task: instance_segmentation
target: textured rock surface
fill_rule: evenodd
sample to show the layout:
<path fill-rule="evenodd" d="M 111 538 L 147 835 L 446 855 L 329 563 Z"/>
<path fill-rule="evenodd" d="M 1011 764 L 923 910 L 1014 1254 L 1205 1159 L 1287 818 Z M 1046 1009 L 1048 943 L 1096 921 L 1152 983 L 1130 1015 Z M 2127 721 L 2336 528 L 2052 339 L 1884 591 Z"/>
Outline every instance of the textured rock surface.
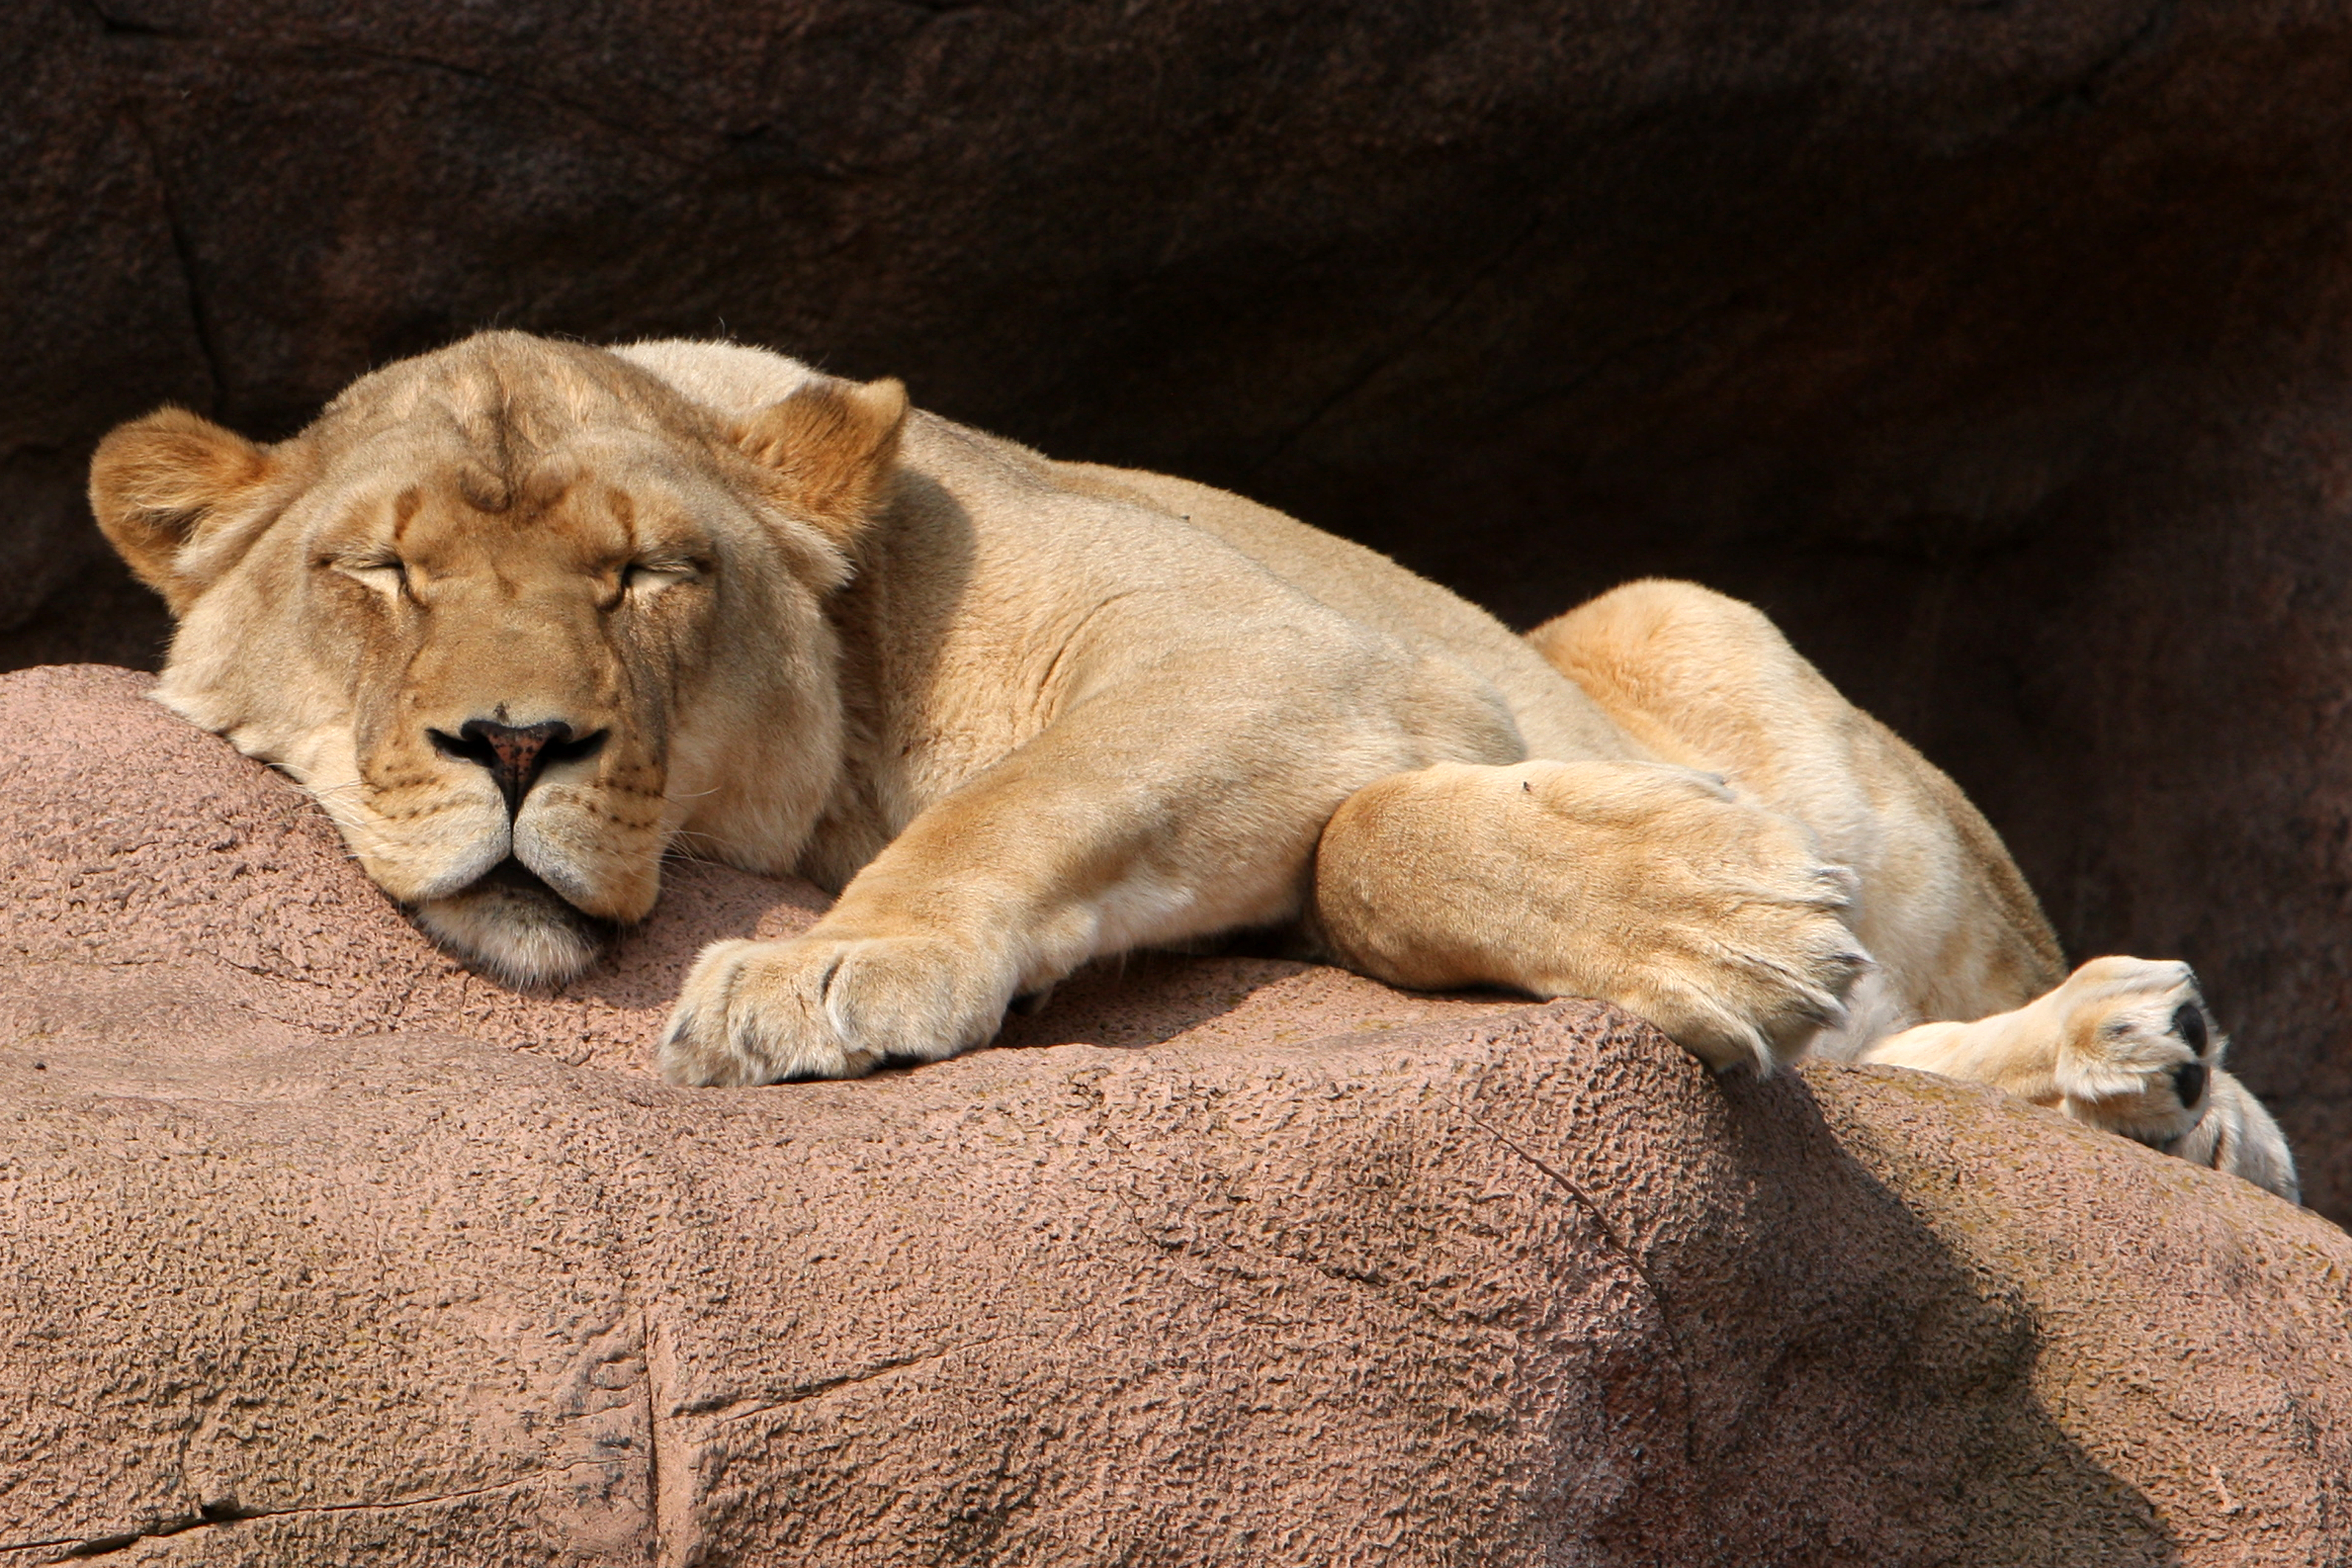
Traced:
<path fill-rule="evenodd" d="M 666 1090 L 636 1068 L 663 992 L 706 934 L 794 928 L 815 901 L 804 889 L 681 867 L 657 919 L 608 966 L 560 996 L 519 999 L 462 977 L 390 911 L 289 784 L 142 701 L 138 677 L 81 668 L 0 678 L 0 1565 L 104 1552 L 135 1563 L 2334 1563 L 2352 1550 L 2352 1239 L 2252 1188 L 1972 1089 L 1879 1068 L 1718 1084 L 1650 1029 L 1602 1007 L 1403 996 L 1336 973 L 1246 960 L 1153 961 L 1064 990 L 1009 1048 L 858 1083 L 748 1091 Z"/>

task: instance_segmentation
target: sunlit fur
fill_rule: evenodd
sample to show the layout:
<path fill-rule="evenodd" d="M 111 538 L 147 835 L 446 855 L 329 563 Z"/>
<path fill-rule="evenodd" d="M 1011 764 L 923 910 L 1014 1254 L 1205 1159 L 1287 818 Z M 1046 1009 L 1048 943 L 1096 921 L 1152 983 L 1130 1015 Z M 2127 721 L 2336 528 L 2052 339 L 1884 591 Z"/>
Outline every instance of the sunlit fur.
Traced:
<path fill-rule="evenodd" d="M 2292 1200 L 2299 1195 L 2290 1152 L 2273 1121 L 2219 1064 L 2226 1045 L 2186 963 L 2114 956 L 2090 959 L 2070 975 L 2037 901 L 1993 831 L 1952 782 L 1883 726 L 1845 701 L 1757 610 L 1687 584 L 1640 583 L 1618 589 L 1529 634 L 1544 654 L 1661 757 L 1721 771 L 1734 787 L 1811 829 L 1824 857 L 1855 873 L 1860 892 L 1845 916 L 1873 961 L 1844 997 L 1845 1012 L 1812 1038 L 1814 1051 L 1837 1059 L 1889 1063 L 1992 1084 L 2088 1123 L 2242 1176 Z"/>
<path fill-rule="evenodd" d="M 131 424 L 110 436 L 93 464 L 93 503 L 118 548 L 171 601 L 181 617 L 158 700 L 290 773 L 316 794 L 368 872 L 451 950 L 512 982 L 560 981 L 593 963 L 605 929 L 642 918 L 656 899 L 663 850 L 680 834 L 759 869 L 790 870 L 837 778 L 842 723 L 833 634 L 820 604 L 848 571 L 822 495 L 809 498 L 743 448 L 740 433 L 629 363 L 601 352 L 499 332 L 361 379 L 292 440 L 263 448 L 177 410 Z M 549 768 L 512 817 L 487 770 L 436 748 L 474 718 L 523 726 L 551 720 L 608 737 L 594 755 Z M 485 878 L 518 862 L 541 883 Z"/>
<path fill-rule="evenodd" d="M 1276 925 L 1368 974 L 1414 986 L 1487 984 L 1620 1001 L 1715 1068 L 1769 1071 L 1810 1047 L 2001 1082 L 2067 1113 L 2292 1192 L 2292 1163 L 2267 1116 L 2179 1037 L 2184 967 L 2098 959 L 2069 978 L 2042 913 L 1995 835 L 1944 774 L 1843 699 L 1756 610 L 1688 584 L 1633 583 L 1521 637 L 1386 559 L 1228 493 L 1174 479 L 1055 461 L 908 406 L 898 384 L 841 382 L 777 355 L 724 344 L 649 343 L 610 351 L 492 332 L 362 377 L 291 441 L 264 447 L 178 410 L 115 431 L 93 462 L 91 500 L 107 535 L 180 617 L 162 700 L 309 784 L 373 876 L 453 952 L 512 982 L 559 981 L 654 903 L 666 847 L 810 877 L 841 896 L 800 939 L 714 944 L 688 975 L 657 1059 L 673 1082 L 747 1085 L 946 1056 L 992 1038 L 1008 1005 L 1098 955 Z M 448 740 L 469 721 L 558 726 L 568 748 L 509 813 L 490 773 Z"/>

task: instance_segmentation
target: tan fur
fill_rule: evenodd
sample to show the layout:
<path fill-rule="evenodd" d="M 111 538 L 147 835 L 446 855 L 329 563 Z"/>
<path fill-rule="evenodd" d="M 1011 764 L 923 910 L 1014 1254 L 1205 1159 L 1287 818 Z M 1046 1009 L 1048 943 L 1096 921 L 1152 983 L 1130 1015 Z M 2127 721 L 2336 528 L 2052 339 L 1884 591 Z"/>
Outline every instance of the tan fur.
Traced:
<path fill-rule="evenodd" d="M 1412 985 L 1488 983 L 1622 1001 L 1717 1068 L 1787 1061 L 1817 1037 L 1847 1057 L 1894 1047 L 1902 1026 L 2015 1013 L 2060 982 L 2057 945 L 1994 835 L 1940 773 L 1837 695 L 1754 610 L 1686 584 L 1634 584 L 1523 638 L 1390 561 L 1234 496 L 1165 477 L 1061 463 L 908 407 L 898 383 L 846 384 L 759 350 L 673 342 L 605 351 L 494 332 L 363 377 L 293 440 L 264 448 L 177 410 L 117 430 L 92 466 L 100 526 L 181 618 L 160 699 L 313 789 L 372 875 L 446 946 L 513 981 L 559 980 L 591 963 L 605 931 L 649 910 L 671 847 L 836 889 L 835 907 L 800 940 L 715 944 L 688 978 L 659 1058 L 672 1081 L 729 1084 L 859 1073 L 889 1058 L 937 1058 L 991 1038 L 1008 1003 L 1099 955 L 1257 926 L 1294 928 L 1363 972 Z M 2178 1064 L 2145 1042 L 2107 1053 L 2126 1089 L 2058 1100 L 2071 1112 L 2229 1162 L 2269 1124 L 2242 1115 L 2226 1139 L 2179 1108 L 2152 1115 L 2148 1073 Z M 2011 1072 L 2091 1016 L 2143 1018 L 2155 992 L 2129 985 L 2010 1025 L 1973 1077 Z"/>
<path fill-rule="evenodd" d="M 1846 702 L 1756 609 L 1688 584 L 1644 581 L 1618 589 L 1534 631 L 1528 640 L 1657 754 L 1691 765 L 1720 768 L 1733 788 L 1814 828 L 1828 858 L 1857 873 L 1862 891 L 1847 917 L 1876 963 L 1848 997 L 1849 1019 L 1815 1037 L 1812 1048 L 1829 1057 L 1903 1066 L 1993 1084 L 2089 1123 L 2242 1175 L 2293 1200 L 2299 1195 L 2291 1153 L 2273 1120 L 2219 1064 L 2227 1041 L 2205 1023 L 2204 1001 L 2187 965 L 2113 956 L 2091 960 L 2069 976 L 2041 908 L 1994 832 L 1952 782 L 1885 727 Z"/>
<path fill-rule="evenodd" d="M 1991 1083 L 2012 1094 L 2213 1168 L 2231 1171 L 2292 1200 L 2299 1200 L 2299 1182 L 2284 1137 L 2263 1108 L 2233 1077 L 2219 1068 L 2229 1042 L 2217 1032 L 2184 1034 L 2179 1021 L 2184 1009 L 2205 1010 L 2196 977 L 2185 963 L 2110 956 L 2088 961 L 2053 990 L 2017 1008 L 1969 1022 L 1930 1022 L 1858 1046 L 1851 1058 Z"/>
<path fill-rule="evenodd" d="M 1792 1060 L 1824 1026 L 1843 1018 L 1843 997 L 1869 960 L 1843 920 L 1857 889 L 1852 873 L 1824 862 L 1812 835 L 1795 820 L 1760 808 L 1710 773 L 1648 762 L 1533 760 L 1504 767 L 1446 763 L 1380 780 L 1349 798 L 1322 834 L 1317 872 L 1317 913 L 1334 954 L 1349 966 L 1402 985 L 1437 989 L 1493 983 L 1547 995 L 1603 995 L 1643 1015 L 1714 1067 Z"/>

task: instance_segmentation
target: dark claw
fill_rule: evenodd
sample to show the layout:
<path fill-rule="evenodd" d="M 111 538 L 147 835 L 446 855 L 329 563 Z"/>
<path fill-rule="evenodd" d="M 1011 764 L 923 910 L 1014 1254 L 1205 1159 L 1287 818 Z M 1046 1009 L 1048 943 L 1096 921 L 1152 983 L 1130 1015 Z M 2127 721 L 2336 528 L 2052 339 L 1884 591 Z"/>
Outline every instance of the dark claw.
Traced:
<path fill-rule="evenodd" d="M 2196 1003 L 2184 1003 L 2176 1012 L 2172 1020 L 2173 1031 L 2187 1042 L 2194 1053 L 2200 1057 L 2206 1053 L 2209 1038 L 2208 1024 L 2201 1010 Z"/>

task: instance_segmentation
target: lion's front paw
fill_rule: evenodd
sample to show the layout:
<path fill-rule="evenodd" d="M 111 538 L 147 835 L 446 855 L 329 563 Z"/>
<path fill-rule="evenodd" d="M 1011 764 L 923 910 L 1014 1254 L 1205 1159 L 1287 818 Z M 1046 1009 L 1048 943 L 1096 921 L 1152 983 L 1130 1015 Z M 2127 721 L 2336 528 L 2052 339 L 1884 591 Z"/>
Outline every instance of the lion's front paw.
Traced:
<path fill-rule="evenodd" d="M 1646 922 L 1626 944 L 1626 962 L 1613 999 L 1643 1016 L 1717 1071 L 1745 1065 L 1765 1071 L 1801 1056 L 1821 1029 L 1843 1022 L 1845 998 L 1872 963 L 1846 921 L 1860 885 L 1852 870 L 1824 862 L 1812 836 L 1801 826 L 1725 794 L 1710 797 L 1693 791 L 1659 816 L 1659 837 L 1640 865 L 1634 896 Z"/>
<path fill-rule="evenodd" d="M 928 938 L 834 939 L 813 935 L 781 942 L 723 942 L 705 949 L 687 981 L 657 1052 L 657 1068 L 666 1082 L 696 1086 L 733 1086 L 864 1075 L 889 1058 L 940 1059 L 982 1042 L 995 1031 L 1004 1000 L 974 975 L 972 960 L 949 942 Z"/>
<path fill-rule="evenodd" d="M 2053 1077 L 2064 1109 L 2077 1119 L 2148 1143 L 2164 1144 L 2185 1134 L 2199 1121 L 2226 1041 L 2211 1025 L 2193 971 L 2184 963 L 2109 955 L 2086 962 L 2039 1004 L 2059 1014 L 2058 1048 Z"/>
<path fill-rule="evenodd" d="M 1870 961 L 1844 921 L 1859 885 L 1851 871 L 1824 862 L 1812 835 L 1795 821 L 1758 807 L 1715 776 L 1659 763 L 1534 762 L 1501 766 L 1445 763 L 1381 780 L 1353 795 L 1327 826 L 1317 855 L 1317 916 L 1326 939 L 1345 963 L 1391 983 L 1430 988 L 1498 983 L 1546 995 L 1601 997 L 1643 1015 L 1716 1070 L 1747 1063 L 1763 1070 L 1801 1053 L 1815 1032 L 1843 1017 L 1843 1000 Z"/>

